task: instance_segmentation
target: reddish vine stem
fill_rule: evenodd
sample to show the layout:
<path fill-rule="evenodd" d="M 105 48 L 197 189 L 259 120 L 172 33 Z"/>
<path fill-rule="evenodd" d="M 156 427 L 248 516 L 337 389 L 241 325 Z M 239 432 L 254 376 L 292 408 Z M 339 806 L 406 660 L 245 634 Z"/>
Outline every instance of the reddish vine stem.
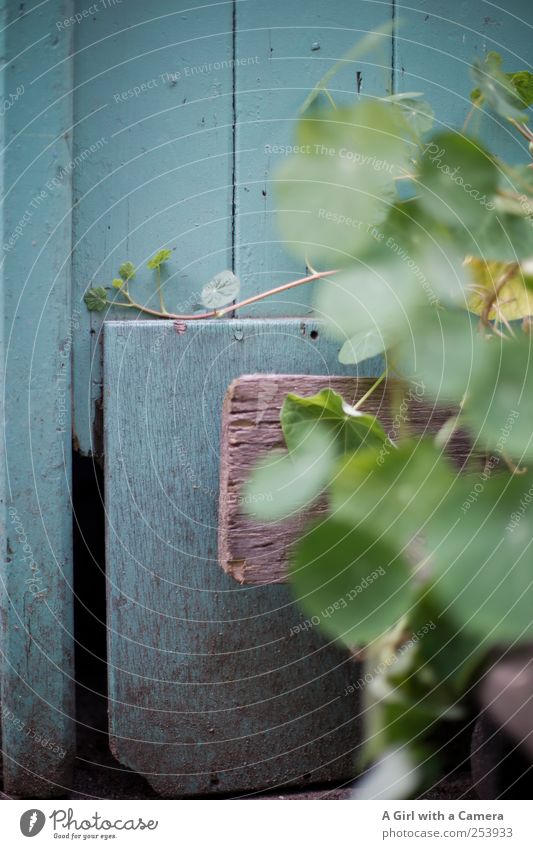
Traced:
<path fill-rule="evenodd" d="M 522 123 L 520 123 L 512 118 L 508 118 L 512 125 L 513 124 L 520 134 L 530 142 L 533 142 L 533 134 L 529 128 Z"/>
<path fill-rule="evenodd" d="M 120 303 L 116 305 L 131 308 L 136 308 L 140 311 L 161 318 L 182 321 L 191 321 L 215 318 L 219 318 L 235 310 L 259 301 L 268 297 L 287 291 L 296 287 L 333 274 L 337 273 L 338 270 L 327 270 L 329 271 L 316 272 L 303 278 L 279 286 L 251 297 L 245 299 L 235 304 L 231 304 L 223 308 L 199 314 L 183 314 L 165 313 L 145 307 L 133 301 L 127 304 Z"/>

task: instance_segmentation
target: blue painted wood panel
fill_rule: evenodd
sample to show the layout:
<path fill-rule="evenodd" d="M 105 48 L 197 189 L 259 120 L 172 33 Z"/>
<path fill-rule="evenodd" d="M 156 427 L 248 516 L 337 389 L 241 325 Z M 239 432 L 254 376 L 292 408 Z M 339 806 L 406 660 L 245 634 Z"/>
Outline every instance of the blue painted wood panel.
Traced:
<path fill-rule="evenodd" d="M 84 157 L 83 165 L 74 172 L 74 241 L 73 264 L 74 301 L 79 305 L 88 285 L 109 285 L 125 258 L 141 267 L 160 246 L 176 249 L 165 284 L 168 310 L 189 313 L 199 300 L 201 288 L 214 274 L 231 266 L 233 155 L 233 0 L 208 5 L 197 0 L 159 0 L 151 4 L 124 2 L 82 20 L 75 30 L 75 154 Z M 75 432 L 82 451 L 91 452 L 96 401 L 101 397 L 101 327 L 108 314 L 87 314 L 82 303 L 82 331 L 75 340 Z M 144 268 L 132 287 L 141 302 L 157 307 L 153 273 Z M 124 319 L 136 318 L 132 310 L 122 310 Z M 87 4 L 78 0 L 76 7 L 81 13 Z M 115 310 L 110 317 L 121 317 Z"/>
<path fill-rule="evenodd" d="M 305 273 L 304 265 L 286 254 L 276 220 L 276 202 L 275 183 L 277 168 L 286 160 L 286 146 L 294 143 L 294 130 L 301 106 L 310 91 L 330 68 L 369 32 L 390 21 L 392 17 L 392 2 L 371 3 L 341 0 L 331 3 L 315 0 L 302 3 L 283 0 L 249 0 L 236 5 L 236 108 L 235 265 L 246 295 L 257 293 Z M 391 94 L 392 34 L 382 36 L 380 47 L 358 60 L 346 61 L 328 86 L 337 104 L 352 103 L 359 97 Z M 240 315 L 303 315 L 309 310 L 311 287 L 304 287 L 240 311 Z"/>
<path fill-rule="evenodd" d="M 4 790 L 7 794 L 35 797 L 56 797 L 69 787 L 74 744 L 71 475 L 70 354 L 79 316 L 71 307 L 70 251 L 71 247 L 72 83 L 69 60 L 72 31 L 59 31 L 55 24 L 73 13 L 69 0 L 52 0 L 27 11 L 17 3 L 2 3 L 4 50 L 10 61 L 2 66 L 3 94 L 12 95 L 4 115 L 2 276 L 6 419 L 5 426 L 5 490 L 3 494 L 6 551 L 0 562 L 1 622 L 1 710 Z"/>
<path fill-rule="evenodd" d="M 526 67 L 529 57 L 527 11 L 522 0 L 510 0 L 504 10 L 480 1 L 454 0 L 443 9 L 432 0 L 416 3 L 337 0 L 333 3 L 236 0 L 207 5 L 194 0 L 159 0 L 151 5 L 118 3 L 95 15 L 84 18 L 75 28 L 75 150 L 85 161 L 74 173 L 74 300 L 78 304 L 88 284 L 108 283 L 125 256 L 142 265 L 151 252 L 162 244 L 177 248 L 168 281 L 170 307 L 186 311 L 195 304 L 202 286 L 216 271 L 232 265 L 242 280 L 244 296 L 303 273 L 302 265 L 285 252 L 276 223 L 273 179 L 284 154 L 271 152 L 275 145 L 290 143 L 299 107 L 311 86 L 366 33 L 394 19 L 395 33 L 383 38 L 383 50 L 346 64 L 330 84 L 337 101 L 386 93 L 389 89 L 426 91 L 443 126 L 461 126 L 469 106 L 469 67 L 473 56 L 496 48 L 513 67 Z M 92 449 L 96 404 L 101 395 L 100 330 L 106 315 L 82 314 L 82 331 L 75 340 L 75 432 L 82 452 Z M 305 287 L 243 310 L 240 315 L 302 315 L 308 312 L 312 288 Z M 523 155 L 523 141 L 491 116 L 482 119 L 495 149 L 517 160 Z M 143 300 L 156 302 L 150 274 L 136 284 Z M 130 309 L 120 316 L 126 320 L 135 318 Z M 76 11 L 83 13 L 84 2 L 76 0 Z"/>
<path fill-rule="evenodd" d="M 344 778 L 353 772 L 353 750 L 360 738 L 357 701 L 343 692 L 359 673 L 345 653 L 325 641 L 316 628 L 290 633 L 305 617 L 298 609 L 287 586 L 256 587 L 240 586 L 222 571 L 217 559 L 217 523 L 220 421 L 223 396 L 230 382 L 241 374 L 254 372 L 320 374 L 348 374 L 337 362 L 338 346 L 327 339 L 316 323 L 289 319 L 239 322 L 233 320 L 191 324 L 181 334 L 169 323 L 108 322 L 105 327 L 105 430 L 108 594 L 110 731 L 113 751 L 122 763 L 146 775 L 158 792 L 171 796 L 209 792 L 242 792 L 281 784 Z M 373 374 L 379 363 L 370 361 L 363 374 Z"/>
<path fill-rule="evenodd" d="M 5 447 L 5 432 L 4 428 L 5 416 L 5 344 L 4 340 L 6 328 L 4 297 L 4 289 L 3 262 L 0 273 L 0 416 L 2 441 L 0 451 L 0 540 L 2 540 L 2 555 L 0 563 L 2 585 L 5 580 L 5 574 L 3 562 L 7 555 L 6 534 L 7 506 L 6 502 Z M 1 121 L 0 126 L 0 197 L 4 198 L 4 151 L 6 142 L 5 121 Z M 5 3 L 0 3 L 0 55 L 6 57 L 7 40 L 6 36 L 7 12 Z M 6 76 L 4 72 L 0 77 L 0 95 L 2 103 L 7 93 L 6 86 Z M 1 662 L 3 667 L 3 660 L 4 622 L 0 618 Z M 4 229 L 3 206 L 0 218 L 0 242 L 3 246 Z M 1 689 L 1 673 L 0 676 L 0 709 L 2 696 Z M 2 600 L 6 597 L 4 591 L 0 589 Z M 2 722 L 0 718 L 0 732 L 2 728 Z"/>

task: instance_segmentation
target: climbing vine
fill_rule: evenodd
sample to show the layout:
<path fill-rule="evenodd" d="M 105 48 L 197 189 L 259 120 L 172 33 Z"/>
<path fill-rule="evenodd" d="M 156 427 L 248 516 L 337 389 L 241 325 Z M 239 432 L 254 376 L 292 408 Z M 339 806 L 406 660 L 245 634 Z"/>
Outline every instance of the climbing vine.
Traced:
<path fill-rule="evenodd" d="M 381 380 L 394 376 L 394 397 L 422 397 L 431 410 L 437 404 L 451 411 L 437 435 L 415 436 L 404 412 L 394 433 L 365 410 L 366 397 L 353 408 L 329 388 L 309 398 L 287 396 L 280 415 L 287 452 L 263 458 L 248 484 L 245 502 L 255 519 L 278 521 L 327 495 L 328 513 L 305 530 L 292 556 L 289 579 L 308 620 L 365 660 L 350 689 L 361 696 L 366 733 L 357 796 L 388 798 L 414 796 L 431 786 L 446 764 L 449 746 L 473 717 L 475 686 L 498 652 L 533 639 L 533 600 L 529 548 L 533 542 L 533 469 L 533 371 L 530 363 L 533 280 L 533 172 L 530 164 L 511 166 L 492 154 L 473 127 L 480 117 L 515 129 L 532 150 L 533 135 L 527 126 L 528 108 L 533 101 L 533 78 L 528 72 L 504 73 L 499 56 L 491 54 L 473 65 L 472 108 L 463 131 L 432 131 L 433 112 L 418 92 L 366 100 L 351 106 L 321 108 L 313 97 L 296 130 L 298 151 L 277 174 L 281 227 L 290 249 L 313 266 L 328 262 L 340 270 L 331 280 L 316 284 L 315 310 L 339 341 L 341 362 L 355 365 L 380 354 L 385 366 Z M 471 454 L 460 471 L 446 451 L 458 428 L 470 438 Z"/>

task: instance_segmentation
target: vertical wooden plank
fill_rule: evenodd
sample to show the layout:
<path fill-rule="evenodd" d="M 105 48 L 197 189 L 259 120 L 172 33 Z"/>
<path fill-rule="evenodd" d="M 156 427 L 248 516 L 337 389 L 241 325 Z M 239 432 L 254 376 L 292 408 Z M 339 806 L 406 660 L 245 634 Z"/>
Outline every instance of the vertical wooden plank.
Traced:
<path fill-rule="evenodd" d="M 236 2 L 235 101 L 236 135 L 235 184 L 235 270 L 242 279 L 244 295 L 251 295 L 302 275 L 306 269 L 285 251 L 276 222 L 275 173 L 287 154 L 283 147 L 291 144 L 299 109 L 308 93 L 327 71 L 368 32 L 391 20 L 393 2 L 368 3 L 363 0 L 337 0 L 333 3 L 311 0 L 304 3 L 281 0 Z M 360 60 L 347 62 L 331 82 L 331 91 L 337 103 L 353 102 L 354 98 L 389 94 L 391 86 L 392 37 L 387 35 L 382 38 L 383 47 Z M 308 311 L 311 287 L 303 287 L 241 311 L 240 315 L 302 315 Z"/>
<path fill-rule="evenodd" d="M 74 300 L 81 310 L 81 328 L 74 345 L 75 383 L 74 400 L 76 437 L 82 451 L 92 453 L 96 403 L 101 398 L 101 327 L 105 318 L 138 318 L 133 310 L 88 315 L 81 300 L 88 285 L 109 285 L 125 258 L 144 268 L 132 287 L 141 302 L 158 307 L 153 273 L 145 268 L 147 259 L 161 247 L 175 248 L 168 284 L 167 306 L 171 311 L 191 312 L 199 299 L 202 286 L 216 273 L 231 266 L 233 147 L 232 109 L 233 75 L 233 0 L 211 4 L 195 0 L 157 0 L 152 4 L 121 2 L 83 18 L 75 28 L 75 154 L 84 157 L 83 165 L 74 172 Z M 86 6 L 84 0 L 77 0 L 75 9 L 82 14 Z"/>
<path fill-rule="evenodd" d="M 350 370 L 337 362 L 338 346 L 327 339 L 317 323 L 288 320 L 198 322 L 178 331 L 169 323 L 108 322 L 105 327 L 105 437 L 108 588 L 110 728 L 113 752 L 122 763 L 146 775 L 157 791 L 167 796 L 214 792 L 238 792 L 280 785 L 345 778 L 353 773 L 355 749 L 360 741 L 357 698 L 344 691 L 361 674 L 346 653 L 326 642 L 313 624 L 297 629 L 307 617 L 298 610 L 288 586 L 242 587 L 222 571 L 217 557 L 217 523 L 220 421 L 223 396 L 233 378 L 253 372 L 317 374 L 347 374 Z M 362 374 L 371 374 L 378 362 L 370 360 Z"/>
<path fill-rule="evenodd" d="M 3 256 L 0 268 L 0 436 L 1 440 L 0 449 L 0 539 L 2 543 L 2 549 L 0 559 L 0 570 L 4 569 L 4 561 L 7 557 L 6 532 L 7 507 L 5 465 L 6 454 L 5 447 L 5 348 L 4 340 L 5 330 L 4 281 Z M 4 225 L 4 212 L 3 208 L 4 188 L 4 153 L 6 141 L 5 121 L 0 121 L 0 198 L 2 199 L 0 209 L 0 244 L 3 245 Z M 0 54 L 5 65 L 6 47 L 6 33 L 7 15 L 6 0 L 0 0 Z M 0 586 L 0 664 L 3 653 L 3 627 L 1 602 L 3 598 L 1 586 L 4 580 L 4 574 L 2 570 Z M 0 73 L 0 98 L 2 103 L 7 93 L 5 73 Z M 0 678 L 0 712 L 2 705 L 1 678 Z M 0 759 L 0 768 L 3 772 L 3 761 Z M 2 730 L 2 721 L 0 717 L 0 737 Z"/>
<path fill-rule="evenodd" d="M 68 784 L 74 743 L 72 579 L 70 482 L 71 478 L 70 355 L 77 317 L 71 310 L 70 293 L 72 126 L 71 30 L 61 31 L 55 25 L 73 12 L 70 0 L 52 0 L 27 11 L 18 4 L 6 3 L 4 39 L 7 60 L 2 69 L 5 93 L 19 94 L 5 114 L 3 221 L 3 262 L 6 418 L 5 429 L 6 515 L 6 555 L 1 564 L 2 664 L 2 734 L 4 789 L 7 794 L 35 797 L 57 796 Z"/>
<path fill-rule="evenodd" d="M 471 107 L 469 96 L 474 85 L 470 77 L 470 66 L 476 56 L 482 58 L 488 51 L 496 51 L 502 55 L 506 69 L 511 71 L 531 68 L 531 8 L 521 0 L 510 0 L 503 5 L 488 4 L 480 0 L 452 0 L 445 6 L 438 6 L 431 0 L 419 0 L 415 3 L 396 0 L 398 26 L 395 41 L 395 83 L 398 91 L 418 91 L 425 92 L 436 113 L 438 129 L 461 128 Z M 509 161 L 527 162 L 527 143 L 504 121 L 493 115 L 479 113 L 469 127 L 471 131 L 475 131 L 491 150 Z"/>

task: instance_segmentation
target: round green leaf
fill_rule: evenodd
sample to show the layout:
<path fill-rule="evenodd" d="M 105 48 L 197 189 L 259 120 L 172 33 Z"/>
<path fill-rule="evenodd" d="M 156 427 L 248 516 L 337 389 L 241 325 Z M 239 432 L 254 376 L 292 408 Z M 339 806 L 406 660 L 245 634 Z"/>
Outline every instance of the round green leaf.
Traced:
<path fill-rule="evenodd" d="M 351 647 L 374 640 L 398 621 L 408 610 L 411 598 L 410 578 L 407 563 L 389 543 L 375 540 L 365 528 L 355 528 L 349 523 L 330 518 L 316 523 L 305 535 L 299 544 L 290 571 L 291 582 L 299 601 L 306 612 L 319 620 L 318 624 L 329 634 Z"/>
<path fill-rule="evenodd" d="M 356 334 L 345 342 L 342 347 L 339 354 L 339 361 L 343 364 L 357 364 L 375 356 L 382 354 L 384 349 L 384 341 L 376 331 L 369 330 Z"/>
<path fill-rule="evenodd" d="M 148 261 L 147 266 L 148 268 L 153 270 L 158 268 L 170 258 L 172 254 L 172 250 L 168 249 L 161 249 Z"/>
<path fill-rule="evenodd" d="M 410 313 L 418 305 L 424 303 L 427 297 L 424 291 L 426 278 L 417 262 L 408 253 L 405 258 L 398 252 L 386 254 L 372 263 L 350 267 L 332 278 L 326 284 L 317 286 L 315 298 L 315 308 L 319 317 L 325 320 L 334 335 L 344 341 L 349 337 L 371 332 L 381 338 L 383 348 L 388 348 L 398 337 L 409 333 Z"/>
<path fill-rule="evenodd" d="M 217 309 L 225 306 L 232 302 L 238 296 L 240 289 L 240 282 L 238 277 L 230 271 L 226 270 L 218 274 L 202 289 L 201 298 L 203 305 L 208 308 Z"/>
<path fill-rule="evenodd" d="M 490 371 L 484 373 L 484 379 L 479 379 L 472 383 L 464 413 L 465 420 L 481 447 L 502 451 L 519 460 L 523 458 L 533 458 L 533 386 L 532 337 L 521 335 L 516 338 L 508 339 L 492 338 L 484 345 Z"/>
<path fill-rule="evenodd" d="M 358 452 L 350 458 L 341 458 L 332 476 L 330 491 L 331 513 L 341 520 L 349 522 L 358 529 L 371 529 L 375 536 L 389 537 L 398 548 L 403 548 L 422 530 L 426 521 L 438 505 L 454 481 L 454 472 L 441 451 L 436 448 L 431 439 L 424 439 L 408 441 L 396 446 L 393 441 L 397 436 L 393 429 L 390 439 L 381 448 L 377 447 Z"/>
<path fill-rule="evenodd" d="M 350 454 L 358 450 L 361 446 L 380 445 L 386 440 L 386 434 L 378 421 L 374 416 L 355 409 L 344 401 L 342 397 L 332 389 L 326 388 L 313 396 L 301 397 L 291 393 L 286 396 L 281 412 L 281 424 L 287 446 L 291 452 L 303 446 L 315 428 L 319 426 L 328 437 L 336 453 Z"/>
<path fill-rule="evenodd" d="M 469 227 L 479 226 L 493 208 L 493 197 L 498 185 L 498 172 L 492 157 L 477 143 L 457 133 L 448 132 L 435 135 L 429 143 L 425 145 L 421 157 L 421 166 L 419 178 L 420 203 L 427 212 L 439 220 L 455 226 L 459 224 Z"/>
<path fill-rule="evenodd" d="M 89 311 L 94 311 L 101 312 L 106 308 L 107 302 L 107 295 L 106 290 L 102 287 L 96 287 L 88 290 L 85 294 L 83 299 Z"/>
<path fill-rule="evenodd" d="M 425 393 L 443 404 L 453 402 L 458 404 L 473 385 L 482 382 L 489 372 L 488 347 L 481 337 L 469 314 L 464 310 L 427 307 L 413 312 L 410 336 L 403 339 L 394 350 L 394 361 L 405 376 L 423 386 Z"/>
<path fill-rule="evenodd" d="M 533 524 L 528 514 L 533 500 L 533 475 L 523 476 L 498 475 L 487 481 L 469 479 L 447 500 L 432 518 L 427 529 L 427 540 L 434 575 L 432 591 L 454 623 L 463 627 L 466 633 L 495 644 L 531 640 L 533 636 L 533 578 L 531 568 Z"/>
<path fill-rule="evenodd" d="M 275 521 L 283 519 L 311 504 L 322 491 L 328 482 L 334 464 L 335 452 L 329 435 L 319 426 L 311 431 L 301 445 L 291 452 L 279 451 L 272 451 L 258 463 L 243 490 L 243 505 L 247 513 L 258 520 Z"/>
<path fill-rule="evenodd" d="M 409 128 L 400 108 L 393 104 L 373 101 L 358 104 L 354 108 L 323 112 L 300 121 L 296 141 L 301 153 L 290 158 L 277 174 L 280 225 L 283 236 L 297 255 L 317 261 L 341 263 L 364 250 L 372 243 L 374 228 L 386 219 L 390 207 L 396 197 L 395 177 L 406 170 L 413 145 Z"/>
<path fill-rule="evenodd" d="M 527 101 L 523 97 L 518 86 L 513 85 L 510 75 L 505 74 L 501 69 L 502 59 L 498 53 L 491 51 L 485 57 L 483 61 L 476 59 L 473 64 L 471 71 L 472 77 L 478 89 L 471 95 L 476 102 L 485 102 L 493 111 L 507 119 L 511 118 L 523 122 L 525 119 L 523 111 L 527 105 Z"/>

